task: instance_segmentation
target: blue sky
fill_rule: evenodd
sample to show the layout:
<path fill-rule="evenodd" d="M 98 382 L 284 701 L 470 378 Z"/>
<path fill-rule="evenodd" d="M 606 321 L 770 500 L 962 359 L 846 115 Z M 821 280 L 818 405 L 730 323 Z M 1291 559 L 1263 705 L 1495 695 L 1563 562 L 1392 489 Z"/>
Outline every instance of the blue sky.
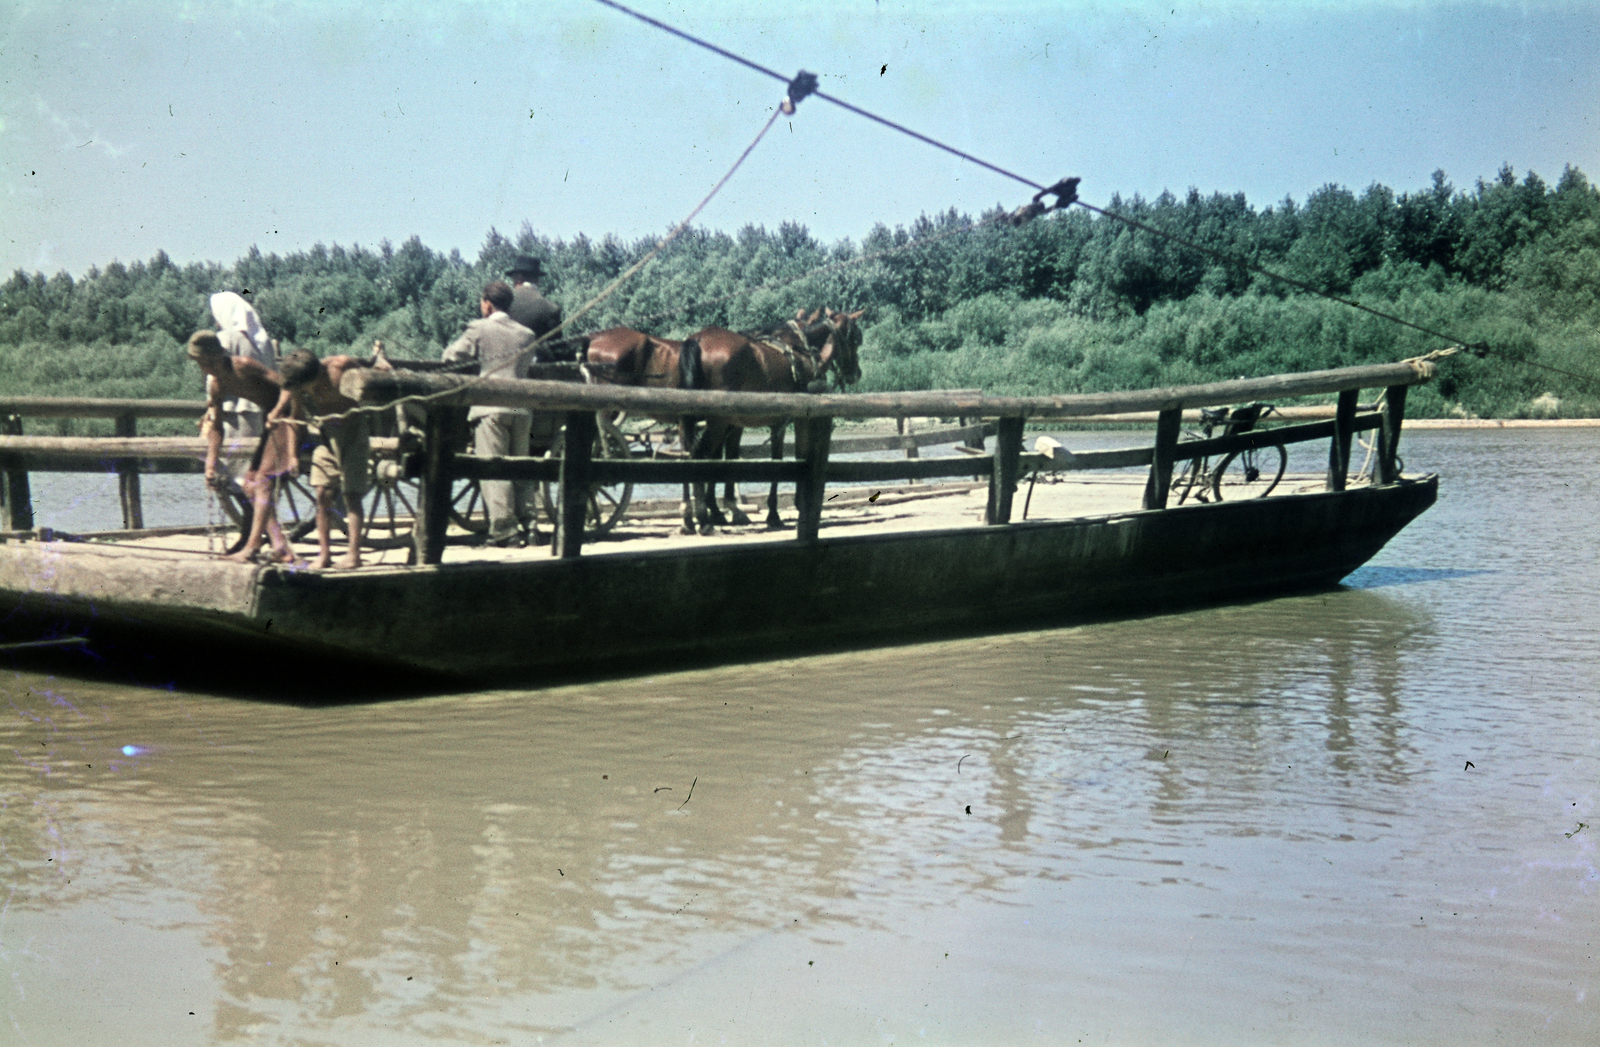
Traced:
<path fill-rule="evenodd" d="M 662 233 L 689 211 L 760 129 L 783 87 L 588 0 L 344 4 L 8 0 L 0 11 L 0 270 L 70 271 L 167 252 L 177 260 L 231 262 L 253 245 L 275 252 L 420 236 L 429 246 L 474 257 L 491 226 L 512 234 L 526 221 L 549 236 Z M 1113 193 L 1244 191 L 1257 208 L 1334 183 L 1416 191 L 1441 167 L 1462 188 L 1508 164 L 1554 181 L 1569 163 L 1600 179 L 1600 3 L 1081 2 L 790 0 L 784 4 L 637 0 L 632 6 L 788 74 L 803 67 L 821 75 L 824 90 L 1043 183 L 1077 174 L 1085 201 L 1104 205 Z M 1025 188 L 814 99 L 777 126 L 699 222 L 719 229 L 796 220 L 829 241 L 952 207 L 969 212 L 1026 201 Z"/>

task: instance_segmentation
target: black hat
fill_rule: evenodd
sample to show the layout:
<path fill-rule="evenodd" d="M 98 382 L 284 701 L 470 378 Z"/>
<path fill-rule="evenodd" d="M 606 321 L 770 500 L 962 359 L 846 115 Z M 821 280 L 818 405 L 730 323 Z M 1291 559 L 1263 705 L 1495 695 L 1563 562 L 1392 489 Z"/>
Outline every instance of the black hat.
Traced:
<path fill-rule="evenodd" d="M 522 255 L 515 258 L 512 264 L 504 273 L 508 276 L 525 275 L 535 279 L 541 275 L 542 266 L 539 260 L 527 255 Z"/>

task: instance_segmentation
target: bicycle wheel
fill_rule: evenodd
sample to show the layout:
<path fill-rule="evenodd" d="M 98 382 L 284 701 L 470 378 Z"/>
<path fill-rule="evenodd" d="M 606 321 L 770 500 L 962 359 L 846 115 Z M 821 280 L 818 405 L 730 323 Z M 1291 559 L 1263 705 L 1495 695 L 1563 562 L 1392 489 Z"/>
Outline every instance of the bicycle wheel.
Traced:
<path fill-rule="evenodd" d="M 1195 488 L 1204 472 L 1202 459 L 1188 459 L 1174 475 L 1169 490 L 1169 498 L 1179 505 L 1183 504 L 1191 493 L 1195 493 L 1200 500 L 1204 500 L 1203 496 L 1204 488 L 1203 483 L 1197 492 Z"/>
<path fill-rule="evenodd" d="M 1210 490 L 1217 501 L 1264 497 L 1271 492 L 1282 478 L 1286 465 L 1286 452 L 1283 444 L 1275 444 L 1253 450 L 1235 452 L 1225 456 L 1211 476 Z"/>

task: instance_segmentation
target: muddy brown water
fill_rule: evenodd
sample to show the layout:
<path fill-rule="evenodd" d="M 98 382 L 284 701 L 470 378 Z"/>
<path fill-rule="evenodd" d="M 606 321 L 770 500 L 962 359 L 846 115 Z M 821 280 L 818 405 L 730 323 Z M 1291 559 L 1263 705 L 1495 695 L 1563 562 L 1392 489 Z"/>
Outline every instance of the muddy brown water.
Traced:
<path fill-rule="evenodd" d="M 0 679 L 0 1041 L 21 1044 L 1018 1044 L 1419 1044 L 1600 1042 L 1600 882 L 1596 854 L 1600 765 L 1600 429 L 1408 432 L 1407 468 L 1441 473 L 1441 501 L 1338 591 L 1127 621 L 540 690 L 505 690 L 323 708 L 151 689 L 9 667 Z"/>

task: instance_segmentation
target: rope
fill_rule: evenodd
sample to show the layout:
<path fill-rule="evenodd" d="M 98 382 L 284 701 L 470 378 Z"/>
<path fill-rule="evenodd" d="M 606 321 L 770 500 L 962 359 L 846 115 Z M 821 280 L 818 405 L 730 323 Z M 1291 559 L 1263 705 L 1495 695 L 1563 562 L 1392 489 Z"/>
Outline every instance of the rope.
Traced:
<path fill-rule="evenodd" d="M 561 324 L 540 338 L 541 343 L 555 334 L 566 329 L 595 308 L 652 260 L 683 232 L 698 214 L 725 185 L 771 128 L 780 114 L 782 109 L 775 109 L 766 124 L 729 169 L 699 204 L 654 248 L 635 264 L 614 280 L 594 298 Z"/>
<path fill-rule="evenodd" d="M 279 419 L 278 423 L 296 425 L 322 424 L 358 413 L 383 411 L 408 404 L 425 404 L 435 400 L 456 395 L 478 383 L 515 366 L 521 359 L 532 354 L 538 346 L 561 333 L 595 308 L 657 256 L 686 229 L 694 219 L 724 187 L 773 126 L 785 107 L 792 115 L 794 102 L 805 96 L 805 83 L 798 77 L 783 105 L 775 109 L 756 136 L 707 194 L 682 221 L 677 224 L 661 242 L 630 268 L 616 278 L 570 317 L 538 338 L 524 353 L 488 371 L 475 376 L 462 386 L 430 394 L 420 394 L 404 397 L 385 405 L 359 405 L 342 412 L 316 416 L 310 420 Z"/>
<path fill-rule="evenodd" d="M 1224 250 L 1203 245 L 1121 214 L 1100 208 L 1081 200 L 1062 197 L 1056 207 L 1071 202 L 1101 216 L 1235 264 L 1255 273 L 1444 341 L 1456 343 L 1477 357 L 1495 356 L 1600 386 L 1600 377 L 1580 374 L 1537 362 L 1515 358 L 1482 342 L 1468 343 L 1466 339 L 1421 325 L 1318 288 L 1305 282 L 1274 272 Z M 888 119 L 820 91 L 814 91 L 816 97 L 872 121 L 1036 190 L 1042 195 L 1066 187 L 1070 194 L 1074 178 L 1048 187 Z M 777 80 L 789 82 L 782 74 L 611 0 L 596 0 L 604 5 Z M 808 78 L 814 85 L 815 75 L 803 72 L 794 81 Z M 1023 208 L 1016 217 L 1025 217 Z"/>
<path fill-rule="evenodd" d="M 895 130 L 975 164 L 1039 190 L 1046 188 L 1021 176 L 853 105 L 820 91 L 812 90 L 817 97 L 846 110 Z M 775 71 L 611 0 L 597 0 L 599 3 L 784 83 L 791 83 L 790 79 Z M 794 80 L 808 79 L 813 86 L 817 80 L 814 75 L 802 71 Z"/>

